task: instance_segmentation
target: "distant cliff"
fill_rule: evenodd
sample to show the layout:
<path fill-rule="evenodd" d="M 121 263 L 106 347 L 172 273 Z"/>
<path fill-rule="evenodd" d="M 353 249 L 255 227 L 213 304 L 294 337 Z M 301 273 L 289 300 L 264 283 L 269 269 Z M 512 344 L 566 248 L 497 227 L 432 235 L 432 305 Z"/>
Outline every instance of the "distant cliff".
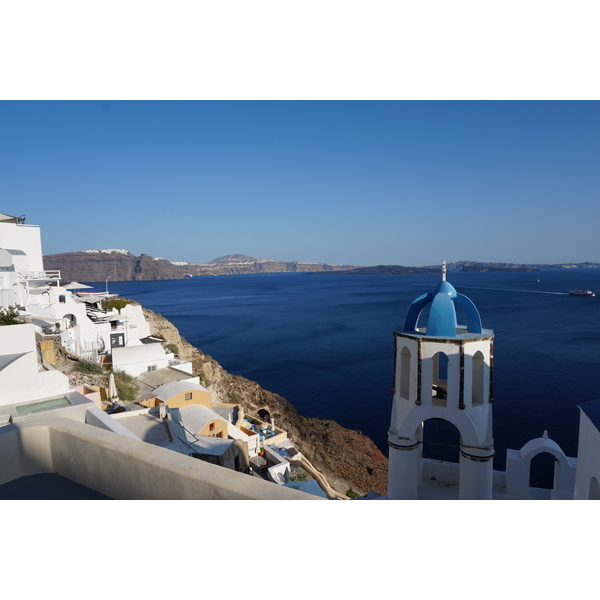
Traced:
<path fill-rule="evenodd" d="M 357 267 L 345 270 L 340 270 L 334 271 L 335 273 L 354 274 L 360 275 L 369 274 L 404 275 L 415 274 L 423 274 L 440 273 L 441 269 L 418 267 L 409 267 L 398 265 L 378 265 L 371 267 Z"/>
<path fill-rule="evenodd" d="M 236 254 L 218 258 L 205 264 L 197 264 L 182 262 L 174 262 L 161 258 L 154 258 L 146 254 L 137 257 L 126 250 L 117 249 L 93 250 L 50 255 L 44 256 L 44 268 L 48 270 L 61 270 L 62 281 L 132 281 L 181 279 L 187 276 L 197 276 L 289 272 L 330 271 L 352 269 L 354 265 L 332 265 L 324 263 L 313 263 L 297 261 L 280 261 L 268 259 L 258 259 L 246 255 Z"/>
<path fill-rule="evenodd" d="M 486 271 L 510 270 L 531 271 L 552 268 L 600 268 L 600 264 L 588 262 L 578 263 L 563 263 L 541 264 L 507 263 L 493 262 L 460 261 L 448 263 L 447 268 L 454 271 Z M 435 267 L 427 267 L 430 268 L 437 268 Z"/>
<path fill-rule="evenodd" d="M 529 272 L 540 271 L 540 268 L 528 267 L 499 267 L 489 266 L 471 265 L 464 266 L 459 270 L 462 272 Z"/>
<path fill-rule="evenodd" d="M 186 268 L 191 275 L 213 275 L 288 272 L 314 272 L 344 270 L 355 268 L 355 265 L 335 265 L 324 263 L 316 263 L 296 261 L 281 261 L 269 259 L 257 259 L 246 255 L 234 254 L 215 259 L 206 264 L 189 264 Z"/>

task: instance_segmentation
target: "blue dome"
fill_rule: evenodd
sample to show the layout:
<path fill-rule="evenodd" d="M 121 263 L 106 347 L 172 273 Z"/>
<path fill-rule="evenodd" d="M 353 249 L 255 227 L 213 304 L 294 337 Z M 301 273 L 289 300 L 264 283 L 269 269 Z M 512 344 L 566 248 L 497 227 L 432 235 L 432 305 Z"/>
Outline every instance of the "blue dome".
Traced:
<path fill-rule="evenodd" d="M 481 334 L 482 330 L 481 318 L 473 302 L 467 297 L 458 293 L 452 285 L 443 279 L 432 291 L 417 298 L 409 308 L 405 320 L 403 331 L 407 333 L 417 333 L 417 325 L 419 317 L 426 306 L 431 304 L 428 320 L 426 326 L 426 332 L 427 336 L 456 337 L 457 322 L 456 305 L 460 306 L 464 313 L 467 320 L 467 332 Z"/>

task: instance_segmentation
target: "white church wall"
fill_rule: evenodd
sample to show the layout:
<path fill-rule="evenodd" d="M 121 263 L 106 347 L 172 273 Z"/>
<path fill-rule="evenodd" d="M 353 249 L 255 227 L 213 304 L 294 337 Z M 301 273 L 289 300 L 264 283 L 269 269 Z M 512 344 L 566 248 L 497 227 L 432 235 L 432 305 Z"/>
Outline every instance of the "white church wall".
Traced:
<path fill-rule="evenodd" d="M 581 410 L 580 415 L 579 434 L 578 457 L 574 489 L 574 500 L 600 499 L 600 458 L 600 432 L 589 417 Z"/>

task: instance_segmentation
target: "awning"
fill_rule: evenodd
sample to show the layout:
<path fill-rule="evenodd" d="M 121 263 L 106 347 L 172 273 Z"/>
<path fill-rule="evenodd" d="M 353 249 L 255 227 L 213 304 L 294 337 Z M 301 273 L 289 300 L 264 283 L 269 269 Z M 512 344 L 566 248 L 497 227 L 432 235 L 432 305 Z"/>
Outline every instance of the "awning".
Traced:
<path fill-rule="evenodd" d="M 24 216 L 16 217 L 12 216 L 2 213 L 0 213 L 0 222 L 11 223 L 19 224 L 24 222 L 26 217 Z"/>
<path fill-rule="evenodd" d="M 86 285 L 75 281 L 72 282 L 67 285 L 63 286 L 65 290 L 66 289 L 92 289 L 93 286 Z"/>

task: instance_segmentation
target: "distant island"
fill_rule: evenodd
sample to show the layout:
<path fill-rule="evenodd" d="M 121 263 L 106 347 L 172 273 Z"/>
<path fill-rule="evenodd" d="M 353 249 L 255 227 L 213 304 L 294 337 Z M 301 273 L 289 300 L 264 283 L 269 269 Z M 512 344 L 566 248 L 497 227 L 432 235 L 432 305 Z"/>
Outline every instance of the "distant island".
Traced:
<path fill-rule="evenodd" d="M 108 249 L 104 250 L 90 250 L 49 255 L 43 257 L 45 270 L 60 270 L 62 279 L 66 281 L 81 281 L 96 282 L 108 280 L 117 281 L 168 280 L 199 276 L 287 272 L 342 271 L 355 268 L 355 265 L 333 265 L 325 263 L 316 263 L 297 261 L 281 261 L 269 259 L 259 259 L 241 254 L 223 256 L 204 264 L 196 264 L 184 262 L 173 262 L 163 258 L 155 258 L 146 254 L 137 257 L 125 249 Z"/>
<path fill-rule="evenodd" d="M 529 267 L 504 267 L 482 266 L 470 265 L 472 266 L 463 266 L 458 272 L 533 272 L 540 271 L 540 268 Z"/>
<path fill-rule="evenodd" d="M 338 270 L 330 271 L 330 273 L 338 274 L 342 273 L 347 274 L 357 274 L 355 275 L 374 274 L 401 275 L 420 274 L 424 274 L 441 273 L 441 268 L 426 267 L 409 267 L 398 265 L 378 265 L 371 267 L 358 267 L 345 270 Z"/>
<path fill-rule="evenodd" d="M 125 249 L 108 249 L 104 250 L 90 250 L 49 255 L 43 257 L 45 270 L 60 270 L 62 279 L 66 281 L 85 281 L 90 282 L 111 281 L 173 280 L 199 276 L 230 275 L 268 273 L 284 273 L 293 272 L 368 275 L 372 274 L 401 275 L 441 273 L 440 265 L 413 267 L 398 265 L 384 265 L 368 266 L 342 265 L 296 261 L 282 261 L 270 259 L 261 259 L 242 254 L 225 255 L 205 263 L 174 262 L 163 258 L 155 258 L 146 254 L 136 256 Z M 551 268 L 600 268 L 600 263 L 528 264 L 462 261 L 448 263 L 448 272 L 504 272 L 535 271 Z"/>
<path fill-rule="evenodd" d="M 538 271 L 544 269 L 569 268 L 600 268 L 600 263 L 582 262 L 584 263 L 569 263 L 535 264 L 513 263 L 486 262 L 462 261 L 448 263 L 447 267 L 449 271 L 475 271 L 479 272 L 494 271 Z M 436 268 L 435 266 L 428 268 Z"/>
<path fill-rule="evenodd" d="M 535 272 L 544 269 L 567 268 L 600 268 L 600 263 L 592 263 L 588 262 L 580 263 L 548 264 L 524 264 L 463 261 L 448 263 L 447 268 L 449 272 Z M 333 273 L 356 274 L 378 274 L 401 275 L 441 273 L 441 266 L 436 265 L 421 267 L 409 267 L 398 265 L 378 265 L 371 267 L 359 267 L 342 271 L 333 271 Z"/>

